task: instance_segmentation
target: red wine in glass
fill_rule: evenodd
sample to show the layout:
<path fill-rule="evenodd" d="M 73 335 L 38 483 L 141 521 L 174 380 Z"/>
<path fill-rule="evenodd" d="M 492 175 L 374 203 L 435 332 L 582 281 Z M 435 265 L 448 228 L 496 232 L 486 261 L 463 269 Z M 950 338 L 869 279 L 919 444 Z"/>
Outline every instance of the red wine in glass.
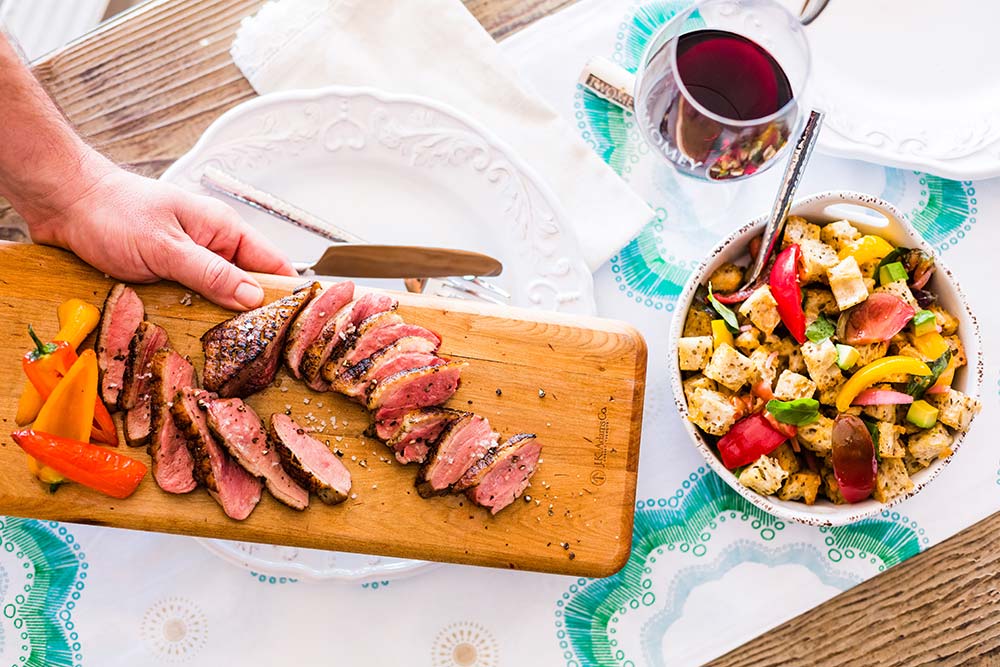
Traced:
<path fill-rule="evenodd" d="M 636 101 L 637 113 L 647 139 L 682 171 L 696 177 L 717 180 L 744 178 L 760 170 L 784 145 L 798 116 L 794 92 L 783 68 L 766 49 L 748 37 L 721 29 L 696 29 L 682 34 L 664 44 L 650 56 L 640 81 Z"/>

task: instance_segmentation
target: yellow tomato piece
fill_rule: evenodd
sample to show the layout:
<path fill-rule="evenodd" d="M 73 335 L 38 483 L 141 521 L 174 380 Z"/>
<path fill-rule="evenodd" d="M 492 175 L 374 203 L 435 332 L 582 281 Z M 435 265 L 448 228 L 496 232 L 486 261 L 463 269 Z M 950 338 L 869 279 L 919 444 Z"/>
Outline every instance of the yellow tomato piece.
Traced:
<path fill-rule="evenodd" d="M 933 361 L 941 357 L 945 352 L 949 350 L 949 346 L 947 342 L 941 334 L 937 332 L 930 332 L 922 335 L 913 337 L 913 342 L 914 346 L 927 361 Z"/>
<path fill-rule="evenodd" d="M 845 259 L 849 256 L 853 256 L 860 266 L 861 265 L 876 260 L 882 259 L 895 249 L 891 244 L 880 236 L 870 235 L 866 235 L 844 246 L 839 253 L 839 257 L 841 260 Z"/>
<path fill-rule="evenodd" d="M 734 348 L 734 338 L 724 320 L 721 319 L 711 320 L 711 325 L 713 338 L 714 348 L 719 349 L 723 344 L 727 344 Z"/>
<path fill-rule="evenodd" d="M 65 341 L 77 349 L 100 321 L 101 311 L 96 307 L 80 299 L 73 298 L 63 302 L 57 308 L 57 313 L 60 329 L 53 340 L 58 341 Z M 26 382 L 19 401 L 15 420 L 18 426 L 24 426 L 34 420 L 42 406 L 43 400 L 35 388 L 30 382 Z"/>
<path fill-rule="evenodd" d="M 896 355 L 881 358 L 870 363 L 860 369 L 846 381 L 837 397 L 836 404 L 838 411 L 843 412 L 850 408 L 852 402 L 863 390 L 894 374 L 905 374 L 925 376 L 931 374 L 931 370 L 923 361 L 907 356 Z"/>

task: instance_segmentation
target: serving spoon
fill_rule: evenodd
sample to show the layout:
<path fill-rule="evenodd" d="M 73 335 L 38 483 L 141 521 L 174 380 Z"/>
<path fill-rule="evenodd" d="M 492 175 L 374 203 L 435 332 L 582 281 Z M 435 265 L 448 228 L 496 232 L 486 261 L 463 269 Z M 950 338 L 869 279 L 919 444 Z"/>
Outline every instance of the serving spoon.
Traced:
<path fill-rule="evenodd" d="M 755 256 L 742 287 L 729 294 L 715 294 L 714 298 L 725 304 L 735 304 L 743 301 L 766 280 L 765 270 L 783 233 L 788 214 L 807 162 L 815 145 L 824 116 L 822 111 L 812 110 L 799 137 L 793 150 L 763 233 L 760 249 Z"/>

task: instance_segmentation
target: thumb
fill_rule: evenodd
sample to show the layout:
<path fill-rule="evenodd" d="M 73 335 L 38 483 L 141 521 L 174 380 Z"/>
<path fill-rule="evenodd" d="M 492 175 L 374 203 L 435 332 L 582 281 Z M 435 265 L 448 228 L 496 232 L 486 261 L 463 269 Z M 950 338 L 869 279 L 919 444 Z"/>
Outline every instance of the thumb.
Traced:
<path fill-rule="evenodd" d="M 178 247 L 169 268 L 170 278 L 197 292 L 206 298 L 223 307 L 235 310 L 248 310 L 260 306 L 263 301 L 264 293 L 258 282 L 248 274 L 213 252 L 193 242 L 182 242 Z"/>

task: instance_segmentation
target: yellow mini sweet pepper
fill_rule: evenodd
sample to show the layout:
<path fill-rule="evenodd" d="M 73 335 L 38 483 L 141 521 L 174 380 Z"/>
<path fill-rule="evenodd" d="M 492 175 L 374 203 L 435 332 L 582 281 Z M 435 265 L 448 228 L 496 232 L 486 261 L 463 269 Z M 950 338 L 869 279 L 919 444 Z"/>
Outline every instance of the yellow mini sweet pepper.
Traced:
<path fill-rule="evenodd" d="M 839 256 L 841 260 L 845 259 L 849 256 L 854 256 L 859 265 L 867 263 L 877 259 L 882 259 L 895 249 L 891 244 L 880 236 L 870 235 L 866 235 L 858 239 L 845 245 L 840 251 Z"/>
<path fill-rule="evenodd" d="M 723 319 L 717 319 L 711 321 L 714 349 L 720 348 L 723 344 L 727 344 L 734 348 L 734 338 Z"/>
<path fill-rule="evenodd" d="M 100 319 L 101 312 L 98 308 L 80 299 L 72 298 L 58 305 L 57 312 L 60 328 L 53 340 L 68 342 L 75 350 L 97 325 Z M 26 382 L 20 398 L 15 419 L 17 425 L 24 426 L 34 420 L 42 406 L 44 401 L 31 382 Z"/>
<path fill-rule="evenodd" d="M 91 436 L 98 385 L 98 369 L 96 355 L 93 350 L 85 350 L 56 386 L 40 410 L 33 426 L 35 431 L 87 443 Z M 34 459 L 29 456 L 29 469 L 42 481 L 49 484 L 63 483 L 64 478 L 50 468 L 41 465 Z"/>
<path fill-rule="evenodd" d="M 837 397 L 836 404 L 838 411 L 843 412 L 848 409 L 855 398 L 865 389 L 889 376 L 897 374 L 907 374 L 924 376 L 930 375 L 932 371 L 923 361 L 907 356 L 896 355 L 882 358 L 865 365 L 850 377 L 844 384 Z"/>
<path fill-rule="evenodd" d="M 933 361 L 939 358 L 950 349 L 948 343 L 940 333 L 936 332 L 930 332 L 922 335 L 913 337 L 913 345 L 926 361 Z"/>

